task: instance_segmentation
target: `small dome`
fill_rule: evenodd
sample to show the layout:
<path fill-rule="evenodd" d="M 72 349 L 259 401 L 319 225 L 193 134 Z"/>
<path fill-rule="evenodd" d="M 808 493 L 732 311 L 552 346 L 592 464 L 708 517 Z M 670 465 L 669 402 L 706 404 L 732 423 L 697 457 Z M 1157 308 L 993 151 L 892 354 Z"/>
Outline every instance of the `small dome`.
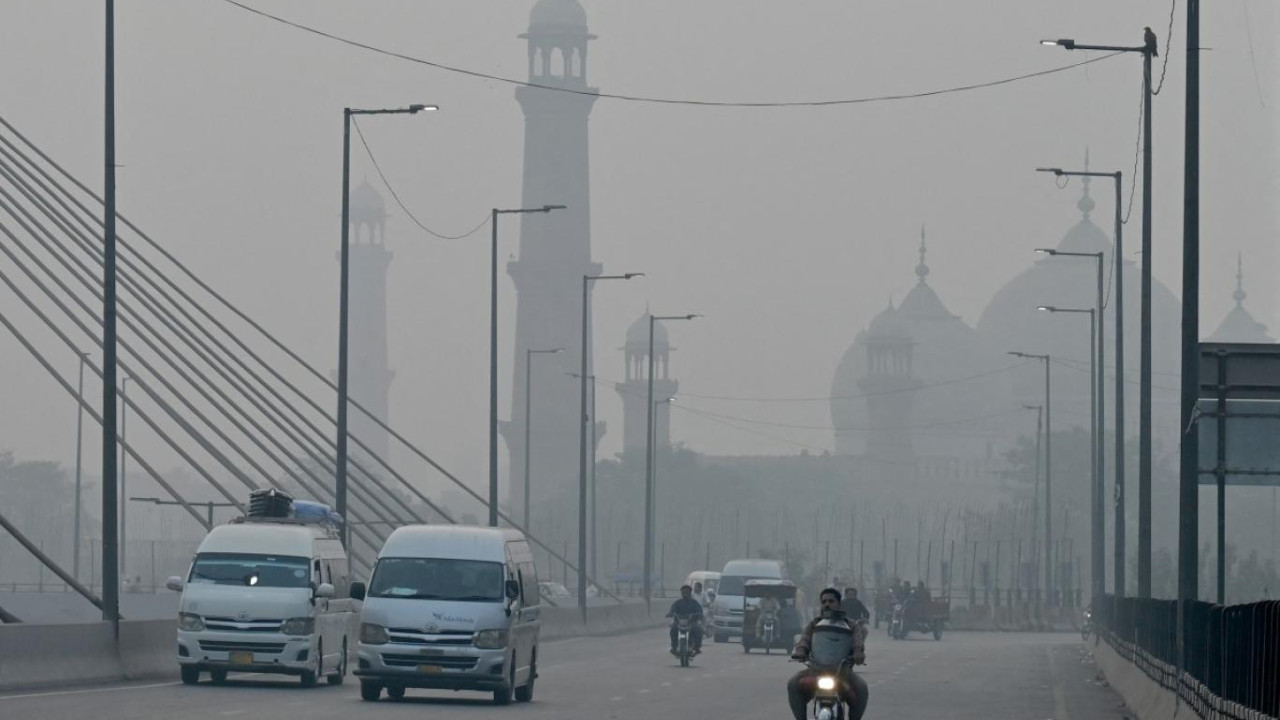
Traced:
<path fill-rule="evenodd" d="M 627 331 L 627 347 L 631 349 L 637 349 L 642 352 L 647 352 L 649 341 L 649 320 L 650 314 L 648 310 L 630 325 Z M 669 349 L 668 333 L 662 322 L 658 321 L 654 324 L 653 337 L 655 351 Z"/>
<path fill-rule="evenodd" d="M 569 26 L 586 30 L 587 20 L 586 12 L 577 0 L 539 0 L 533 7 L 530 17 L 530 26 Z"/>
<path fill-rule="evenodd" d="M 362 181 L 360 185 L 350 192 L 349 203 L 350 216 L 353 222 L 370 221 L 377 222 L 387 217 L 385 203 L 381 195 L 366 181 Z"/>
<path fill-rule="evenodd" d="M 866 334 L 867 339 L 872 342 L 879 341 L 904 340 L 909 341 L 911 337 L 910 329 L 904 319 L 901 311 L 891 305 L 877 315 L 869 324 Z"/>

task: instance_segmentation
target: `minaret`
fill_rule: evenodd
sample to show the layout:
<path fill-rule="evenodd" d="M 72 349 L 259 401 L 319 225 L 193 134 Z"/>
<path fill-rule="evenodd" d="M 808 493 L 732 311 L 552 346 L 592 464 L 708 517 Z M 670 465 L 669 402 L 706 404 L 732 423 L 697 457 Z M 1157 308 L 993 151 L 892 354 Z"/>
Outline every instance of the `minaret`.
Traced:
<path fill-rule="evenodd" d="M 350 195 L 351 248 L 350 255 L 351 290 L 350 319 L 350 397 L 385 422 L 389 421 L 389 389 L 395 374 L 389 367 L 388 342 L 387 272 L 393 255 L 385 246 L 385 221 L 387 216 L 383 199 L 367 182 L 362 182 Z M 388 458 L 389 435 L 359 410 L 353 409 L 350 415 L 350 432 L 381 457 Z M 352 454 L 363 454 L 363 450 L 353 443 Z"/>
<path fill-rule="evenodd" d="M 857 383 L 866 396 L 868 425 L 866 457 L 890 466 L 885 471 L 898 480 L 910 476 L 914 458 L 910 426 L 914 408 L 914 389 L 918 384 L 914 374 L 913 357 L 913 339 L 908 325 L 891 301 L 889 307 L 873 320 L 866 332 L 867 372 Z M 923 226 L 921 230 L 920 260 L 914 271 L 919 285 L 924 285 L 930 271 L 926 261 L 927 246 Z"/>
<path fill-rule="evenodd" d="M 647 419 L 646 406 L 648 391 L 649 310 L 628 327 L 624 349 L 626 367 L 625 381 L 615 386 L 624 404 L 624 426 L 623 449 L 628 456 L 633 453 L 642 458 L 647 444 L 646 423 Z M 677 396 L 679 383 L 669 376 L 669 354 L 672 349 L 669 344 L 667 330 L 660 321 L 654 324 L 654 382 L 653 395 L 655 402 L 655 449 L 664 450 L 670 448 L 670 404 L 664 401 Z"/>
<path fill-rule="evenodd" d="M 522 206 L 565 205 L 567 209 L 545 214 L 520 215 L 519 256 L 506 267 L 517 293 L 515 340 L 509 347 L 513 355 L 511 421 L 502 424 L 510 461 L 506 503 L 513 508 L 523 504 L 524 409 L 526 400 L 525 369 L 526 349 L 564 348 L 557 362 L 534 362 L 532 381 L 536 393 L 531 422 L 533 506 L 558 498 L 577 486 L 579 438 L 579 383 L 566 373 L 578 373 L 581 350 L 581 292 L 583 276 L 599 274 L 602 266 L 591 261 L 588 120 L 595 96 L 519 86 L 515 93 L 526 120 Z M 519 36 L 528 41 L 529 79 L 531 84 L 594 92 L 587 84 L 587 50 L 590 39 L 585 12 L 576 0 L 539 0 L 532 10 L 528 33 Z M 589 353 L 587 374 L 593 374 Z"/>

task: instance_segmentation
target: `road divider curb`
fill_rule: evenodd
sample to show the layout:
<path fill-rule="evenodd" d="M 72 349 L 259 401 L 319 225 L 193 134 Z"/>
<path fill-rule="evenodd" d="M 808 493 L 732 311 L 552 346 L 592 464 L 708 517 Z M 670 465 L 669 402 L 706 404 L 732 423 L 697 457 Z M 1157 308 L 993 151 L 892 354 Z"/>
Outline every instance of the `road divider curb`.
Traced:
<path fill-rule="evenodd" d="M 1167 720 L 1176 716 L 1178 709 L 1176 694 L 1162 687 L 1143 672 L 1140 668 L 1124 659 L 1106 641 L 1098 641 L 1093 646 L 1093 655 L 1095 663 L 1112 688 L 1122 697 L 1130 710 L 1141 720 Z M 1184 716 L 1192 717 L 1196 714 L 1187 708 L 1182 711 Z"/>

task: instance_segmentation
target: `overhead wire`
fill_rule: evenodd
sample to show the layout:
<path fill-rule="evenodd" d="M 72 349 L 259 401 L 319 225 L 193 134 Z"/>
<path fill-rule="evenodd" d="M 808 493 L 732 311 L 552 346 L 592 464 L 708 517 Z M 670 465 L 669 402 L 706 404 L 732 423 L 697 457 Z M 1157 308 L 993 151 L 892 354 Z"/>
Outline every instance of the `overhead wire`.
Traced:
<path fill-rule="evenodd" d="M 990 81 L 927 91 L 854 98 L 801 101 L 719 101 L 657 97 L 612 93 L 537 83 L 467 69 L 400 53 L 325 31 L 260 10 L 237 0 L 221 0 L 226 3 L 242 10 L 310 34 L 367 51 L 444 71 L 496 82 L 548 91 L 596 98 L 652 104 L 732 108 L 779 108 L 840 106 L 917 99 L 989 88 L 1059 73 L 1109 59 L 1122 53 L 1117 52 L 1058 67 Z"/>
<path fill-rule="evenodd" d="M 1152 93 L 1157 96 L 1163 88 L 1169 60 L 1171 53 L 1170 45 L 1172 38 L 1176 6 L 1176 0 L 1171 0 L 1168 26 L 1165 45 L 1164 46 L 1164 55 L 1159 83 Z"/>
<path fill-rule="evenodd" d="M 755 397 L 703 394 L 695 393 L 682 390 L 679 396 L 713 400 L 747 402 L 784 403 L 825 402 L 836 400 L 855 400 L 909 392 L 915 392 L 932 388 L 942 387 L 1012 371 L 1027 364 L 1032 361 L 1026 361 L 1016 364 L 997 368 L 972 374 L 919 385 L 908 388 L 893 389 L 847 395 L 837 395 L 806 397 Z"/>
<path fill-rule="evenodd" d="M 459 235 L 447 235 L 439 233 L 422 223 L 412 211 L 404 204 L 399 195 L 386 176 L 364 136 L 356 118 L 352 117 L 352 123 L 367 155 L 384 185 L 390 193 L 397 204 L 413 223 L 426 233 L 442 240 L 460 240 L 472 236 L 486 226 L 491 220 L 492 215 L 486 214 L 483 220 L 471 230 Z"/>

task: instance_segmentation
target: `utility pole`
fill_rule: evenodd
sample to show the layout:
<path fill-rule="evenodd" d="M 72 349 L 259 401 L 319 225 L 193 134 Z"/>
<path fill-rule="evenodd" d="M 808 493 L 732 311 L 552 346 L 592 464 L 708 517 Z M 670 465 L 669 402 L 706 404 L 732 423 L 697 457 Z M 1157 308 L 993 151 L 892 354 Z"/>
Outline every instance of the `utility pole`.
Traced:
<path fill-rule="evenodd" d="M 84 403 L 84 366 L 88 356 L 83 353 L 79 353 L 79 372 L 77 390 L 76 459 L 75 491 L 74 496 L 73 565 L 73 577 L 78 581 L 80 577 L 80 553 L 82 526 L 82 448 Z"/>

